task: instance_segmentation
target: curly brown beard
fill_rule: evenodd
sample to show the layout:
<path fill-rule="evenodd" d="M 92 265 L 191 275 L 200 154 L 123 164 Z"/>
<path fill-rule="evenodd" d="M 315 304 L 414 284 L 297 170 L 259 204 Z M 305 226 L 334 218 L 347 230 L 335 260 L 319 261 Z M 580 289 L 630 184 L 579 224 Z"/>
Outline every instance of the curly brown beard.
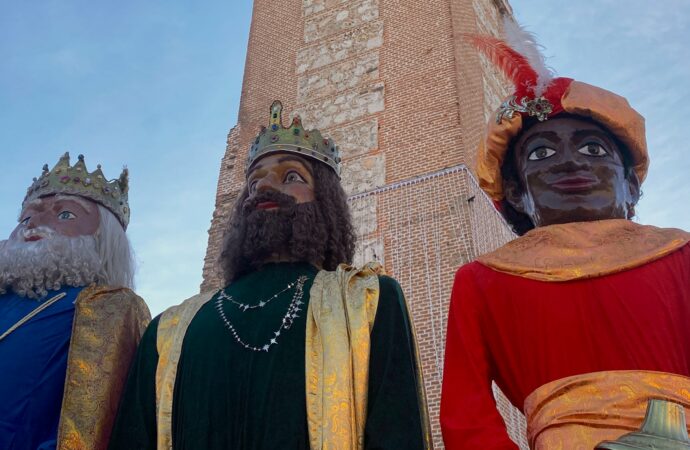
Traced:
<path fill-rule="evenodd" d="M 351 263 L 354 254 L 355 234 L 352 225 L 346 196 L 336 175 L 324 164 L 314 164 L 314 201 L 298 204 L 293 197 L 274 191 L 266 191 L 250 199 L 246 187 L 237 200 L 225 237 L 220 258 L 226 284 L 246 273 L 256 270 L 276 253 L 292 261 L 307 262 L 327 270 L 333 270 L 341 263 Z M 262 202 L 274 202 L 280 206 L 277 210 L 262 210 L 255 207 Z"/>

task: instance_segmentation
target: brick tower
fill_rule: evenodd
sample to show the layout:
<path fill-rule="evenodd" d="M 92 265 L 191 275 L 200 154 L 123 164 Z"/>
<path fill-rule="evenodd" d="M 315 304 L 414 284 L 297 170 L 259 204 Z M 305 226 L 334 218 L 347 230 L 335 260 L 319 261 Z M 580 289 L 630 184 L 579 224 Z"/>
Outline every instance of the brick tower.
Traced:
<path fill-rule="evenodd" d="M 285 123 L 299 113 L 306 129 L 317 128 L 337 141 L 344 159 L 343 180 L 359 237 L 356 263 L 377 258 L 404 289 L 415 324 L 435 446 L 443 449 L 438 419 L 447 309 L 454 272 L 461 265 L 513 238 L 510 232 L 476 184 L 472 171 L 475 150 L 485 122 L 506 92 L 503 81 L 483 58 L 459 37 L 461 33 L 499 33 L 503 15 L 513 14 L 506 0 L 288 0 L 281 2 L 255 0 L 237 125 L 231 129 L 221 167 L 204 268 L 202 290 L 220 286 L 217 262 L 223 231 L 242 184 L 248 147 L 260 128 L 267 123 L 270 104 L 276 99 L 283 101 Z M 522 425 L 518 417 L 504 404 L 508 426 L 519 435 Z"/>

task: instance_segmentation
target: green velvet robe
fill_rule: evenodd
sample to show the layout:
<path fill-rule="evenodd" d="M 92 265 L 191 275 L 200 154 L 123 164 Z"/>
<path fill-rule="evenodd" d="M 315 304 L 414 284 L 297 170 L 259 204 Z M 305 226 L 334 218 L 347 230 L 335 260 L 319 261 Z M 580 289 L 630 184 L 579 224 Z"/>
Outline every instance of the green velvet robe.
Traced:
<path fill-rule="evenodd" d="M 184 339 L 175 385 L 173 405 L 173 444 L 175 449 L 241 449 L 245 450 L 286 449 L 309 449 L 306 415 L 305 382 L 305 320 L 310 289 L 317 271 L 313 266 L 302 263 L 281 263 L 268 265 L 235 281 L 226 288 L 226 293 L 241 303 L 255 304 L 272 296 L 301 275 L 306 275 L 302 309 L 289 330 L 284 330 L 269 352 L 254 352 L 239 345 L 224 324 L 216 308 L 216 296 L 201 308 L 190 324 Z M 380 298 L 371 337 L 368 412 L 365 434 L 365 449 L 423 449 L 425 432 L 422 417 L 424 406 L 418 396 L 417 364 L 411 326 L 401 289 L 395 280 L 383 275 L 380 280 Z M 156 449 L 155 373 L 158 359 L 156 347 L 157 317 L 147 329 L 132 367 L 113 432 L 110 450 Z M 262 308 L 242 312 L 226 300 L 222 303 L 225 313 L 244 341 L 259 348 L 266 344 L 278 328 L 294 293 L 294 287 Z"/>

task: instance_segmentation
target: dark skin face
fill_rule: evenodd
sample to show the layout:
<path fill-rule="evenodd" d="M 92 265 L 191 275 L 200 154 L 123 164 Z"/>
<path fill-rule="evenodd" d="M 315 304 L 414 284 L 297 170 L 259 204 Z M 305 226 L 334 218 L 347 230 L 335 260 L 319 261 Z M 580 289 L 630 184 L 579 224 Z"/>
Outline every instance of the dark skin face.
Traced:
<path fill-rule="evenodd" d="M 285 153 L 278 153 L 264 156 L 251 167 L 247 175 L 247 183 L 249 196 L 245 202 L 252 202 L 256 196 L 271 190 L 293 197 L 298 204 L 314 201 L 314 178 L 311 164 L 306 160 L 298 156 Z M 283 262 L 293 260 L 290 256 L 279 251 L 267 258 L 265 262 Z M 262 201 L 256 205 L 256 209 L 271 210 L 278 210 L 279 205 L 271 201 Z"/>
<path fill-rule="evenodd" d="M 639 181 L 632 170 L 626 175 L 621 151 L 609 132 L 595 123 L 573 117 L 564 117 L 547 120 L 536 124 L 520 135 L 514 146 L 516 153 L 516 170 L 520 180 L 505 180 L 504 185 L 506 199 L 515 209 L 528 215 L 536 227 L 562 223 L 632 217 L 635 205 L 639 197 Z"/>
<path fill-rule="evenodd" d="M 253 165 L 247 175 L 247 184 L 249 191 L 249 201 L 254 196 L 267 190 L 273 190 L 293 197 L 298 204 L 314 201 L 314 181 L 310 163 L 298 156 L 278 153 L 265 156 Z M 278 206 L 267 201 L 256 206 L 262 209 L 274 209 Z"/>
<path fill-rule="evenodd" d="M 60 235 L 71 237 L 94 234 L 98 229 L 100 221 L 100 215 L 95 203 L 78 197 L 67 197 L 47 196 L 32 202 L 25 207 L 20 216 L 19 223 L 10 236 L 13 237 L 20 231 L 24 229 L 31 229 L 41 226 L 46 226 L 51 228 Z M 27 240 L 39 240 L 40 236 L 32 236 Z"/>

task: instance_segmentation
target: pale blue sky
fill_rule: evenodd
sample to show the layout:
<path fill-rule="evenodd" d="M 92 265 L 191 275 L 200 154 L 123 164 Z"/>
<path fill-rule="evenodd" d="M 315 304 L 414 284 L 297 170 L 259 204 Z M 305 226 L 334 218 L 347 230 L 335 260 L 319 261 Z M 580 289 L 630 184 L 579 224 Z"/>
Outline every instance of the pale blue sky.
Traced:
<path fill-rule="evenodd" d="M 241 1 L 131 1 L 107 2 L 48 0 L 39 2 L 2 2 L 0 21 L 0 147 L 5 173 L 0 179 L 0 237 L 6 237 L 14 227 L 26 188 L 45 162 L 52 166 L 63 152 L 84 153 L 90 170 L 101 162 L 107 177 L 117 177 L 124 163 L 130 168 L 132 219 L 129 232 L 138 260 L 137 290 L 149 304 L 154 314 L 198 291 L 219 170 L 228 131 L 236 122 L 252 3 Z M 517 18 L 540 38 L 551 66 L 560 74 L 598 85 L 624 95 L 646 117 L 652 164 L 638 211 L 639 222 L 690 229 L 688 170 L 690 165 L 685 132 L 690 115 L 690 0 L 589 0 L 581 3 L 570 0 L 515 0 L 511 2 Z"/>

